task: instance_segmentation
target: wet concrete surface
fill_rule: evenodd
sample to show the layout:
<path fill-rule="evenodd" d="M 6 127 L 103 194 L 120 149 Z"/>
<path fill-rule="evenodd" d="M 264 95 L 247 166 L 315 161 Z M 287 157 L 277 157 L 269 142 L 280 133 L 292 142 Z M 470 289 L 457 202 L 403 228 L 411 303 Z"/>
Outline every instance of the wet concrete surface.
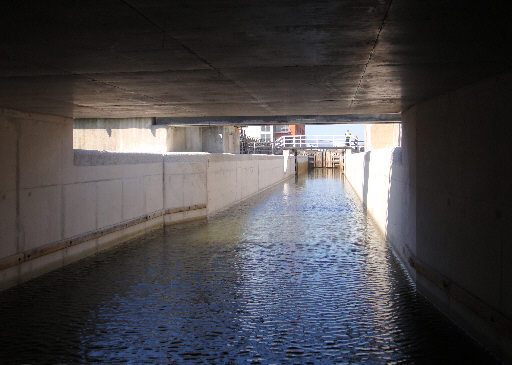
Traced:
<path fill-rule="evenodd" d="M 136 362 L 183 363 L 491 363 L 495 361 L 487 352 L 453 325 L 420 296 L 353 193 L 334 170 L 317 169 L 307 177 L 289 181 L 205 220 L 171 226 L 0 293 L 0 358 L 2 363 Z"/>

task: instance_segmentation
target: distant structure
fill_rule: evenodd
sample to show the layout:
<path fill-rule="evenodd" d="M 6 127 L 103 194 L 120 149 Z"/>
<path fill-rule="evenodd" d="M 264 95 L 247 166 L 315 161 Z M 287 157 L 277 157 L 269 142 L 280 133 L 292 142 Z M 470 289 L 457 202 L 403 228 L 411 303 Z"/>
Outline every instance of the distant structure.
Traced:
<path fill-rule="evenodd" d="M 274 142 L 277 138 L 288 135 L 305 135 L 305 124 L 295 124 L 293 125 L 272 125 L 252 126 L 242 127 L 242 131 L 244 131 L 246 136 L 250 138 L 258 139 L 262 142 Z"/>

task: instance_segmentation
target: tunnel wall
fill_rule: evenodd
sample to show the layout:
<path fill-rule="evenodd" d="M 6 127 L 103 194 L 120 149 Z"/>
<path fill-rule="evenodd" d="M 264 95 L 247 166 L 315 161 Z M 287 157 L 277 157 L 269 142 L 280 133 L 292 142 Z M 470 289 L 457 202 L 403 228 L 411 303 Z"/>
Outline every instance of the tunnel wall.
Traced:
<path fill-rule="evenodd" d="M 0 168 L 2 172 L 0 179 L 0 289 L 4 289 L 148 231 L 167 223 L 179 222 L 212 214 L 287 178 L 294 174 L 294 160 L 277 156 L 241 155 L 197 153 L 148 154 L 140 153 L 118 153 L 78 150 L 72 148 L 73 122 L 69 119 L 0 110 Z"/>
<path fill-rule="evenodd" d="M 510 178 L 512 171 L 511 161 L 512 157 L 508 147 L 512 137 L 511 129 L 507 126 L 510 118 L 510 97 L 512 89 L 512 74 L 486 80 L 482 82 L 420 104 L 404 113 L 404 120 L 416 124 L 417 186 L 417 271 L 422 272 L 417 281 L 419 290 L 424 293 L 445 312 L 500 355 L 512 361 L 512 265 L 512 247 L 508 242 L 507 230 L 512 225 Z"/>
<path fill-rule="evenodd" d="M 388 147 L 390 148 L 379 149 L 363 153 L 352 153 L 348 151 L 345 157 L 345 176 L 362 202 L 366 210 L 372 217 L 381 231 L 392 243 L 403 257 L 407 257 L 408 252 L 414 254 L 416 249 L 415 244 L 415 228 L 416 222 L 415 218 L 414 185 L 412 185 L 407 164 L 404 164 L 404 152 L 403 147 Z"/>
<path fill-rule="evenodd" d="M 429 100 L 415 106 L 403 113 L 403 148 L 375 150 L 362 155 L 350 155 L 346 160 L 347 178 L 359 195 L 416 282 L 417 289 L 429 299 L 443 312 L 501 358 L 512 361 L 512 264 L 512 247 L 508 242 L 507 228 L 511 226 L 511 193 L 510 189 L 511 155 L 507 147 L 512 137 L 508 123 L 510 113 L 508 100 L 512 86 L 512 75 L 502 75 Z"/>

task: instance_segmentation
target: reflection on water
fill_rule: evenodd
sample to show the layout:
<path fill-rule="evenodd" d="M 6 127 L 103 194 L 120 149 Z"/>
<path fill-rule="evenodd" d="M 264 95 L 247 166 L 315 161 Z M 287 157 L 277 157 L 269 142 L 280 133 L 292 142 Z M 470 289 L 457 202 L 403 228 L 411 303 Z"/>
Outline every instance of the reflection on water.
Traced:
<path fill-rule="evenodd" d="M 453 326 L 418 295 L 372 223 L 365 215 L 359 202 L 339 177 L 338 170 L 315 169 L 307 178 L 292 180 L 206 220 L 172 226 L 49 274 L 0 294 L 0 359 L 4 362 L 119 362 L 123 361 L 228 363 L 363 362 L 472 362 L 487 363 L 493 361 L 489 355 Z"/>

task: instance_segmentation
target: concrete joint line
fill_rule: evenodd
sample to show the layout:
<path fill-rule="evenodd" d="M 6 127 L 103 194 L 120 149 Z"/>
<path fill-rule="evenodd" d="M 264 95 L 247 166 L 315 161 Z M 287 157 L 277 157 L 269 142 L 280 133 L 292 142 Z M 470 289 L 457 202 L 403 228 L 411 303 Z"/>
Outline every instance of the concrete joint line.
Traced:
<path fill-rule="evenodd" d="M 20 149 L 21 127 L 20 123 L 14 123 L 16 134 L 16 173 L 15 177 L 16 181 L 15 183 L 16 193 L 16 208 L 15 216 L 16 222 L 16 247 L 17 253 L 23 249 L 22 238 L 21 211 L 20 213 L 20 193 L 21 195 L 20 186 L 21 185 L 20 178 Z"/>
<path fill-rule="evenodd" d="M 166 205 L 166 186 L 165 181 L 166 177 L 165 168 L 165 158 L 162 158 L 162 208 L 164 209 Z M 165 222 L 163 222 L 163 226 L 165 230 Z"/>
<path fill-rule="evenodd" d="M 367 68 L 375 52 L 375 51 L 378 41 L 386 20 L 387 19 L 392 2 L 392 0 L 389 0 L 384 16 L 380 25 L 379 28 L 377 35 L 373 43 L 372 50 L 370 51 L 368 59 L 365 65 L 353 98 L 350 104 L 350 108 L 351 108 L 357 97 L 363 80 L 366 73 Z"/>
<path fill-rule="evenodd" d="M 162 34 L 162 48 L 166 47 L 165 46 L 166 36 L 167 36 L 172 40 L 178 44 L 186 51 L 190 54 L 195 57 L 210 68 L 218 73 L 219 77 L 225 78 L 221 71 L 214 66 L 206 59 L 193 50 L 178 39 L 172 36 L 167 34 L 166 30 L 156 22 L 150 18 L 139 9 L 126 0 L 122 0 L 123 3 L 134 11 L 148 22 L 158 29 Z"/>

